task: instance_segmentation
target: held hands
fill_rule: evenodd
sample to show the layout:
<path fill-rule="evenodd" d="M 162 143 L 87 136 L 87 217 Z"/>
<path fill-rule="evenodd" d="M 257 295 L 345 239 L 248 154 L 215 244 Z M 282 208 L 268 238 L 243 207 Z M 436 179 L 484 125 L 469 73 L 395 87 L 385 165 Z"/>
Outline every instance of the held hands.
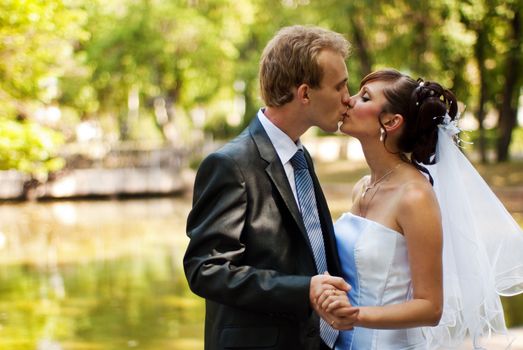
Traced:
<path fill-rule="evenodd" d="M 334 328 L 340 330 L 348 330 L 353 328 L 357 320 L 359 312 L 358 308 L 352 306 L 349 301 L 347 294 L 351 287 L 342 278 L 331 276 L 327 273 L 326 274 L 313 276 L 311 280 L 310 289 L 310 301 L 312 306 L 317 313 L 321 317 Z"/>

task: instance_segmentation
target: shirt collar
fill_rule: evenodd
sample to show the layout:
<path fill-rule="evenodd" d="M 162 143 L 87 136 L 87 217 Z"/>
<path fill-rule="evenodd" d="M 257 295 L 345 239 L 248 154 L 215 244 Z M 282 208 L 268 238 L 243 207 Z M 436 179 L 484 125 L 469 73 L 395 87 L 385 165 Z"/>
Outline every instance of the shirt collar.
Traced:
<path fill-rule="evenodd" d="M 303 147 L 300 140 L 298 139 L 297 143 L 294 143 L 290 137 L 284 132 L 271 122 L 265 115 L 263 109 L 260 109 L 257 114 L 257 116 L 266 132 L 278 155 L 282 163 L 282 164 L 286 164 L 294 155 L 298 149 L 303 149 Z"/>

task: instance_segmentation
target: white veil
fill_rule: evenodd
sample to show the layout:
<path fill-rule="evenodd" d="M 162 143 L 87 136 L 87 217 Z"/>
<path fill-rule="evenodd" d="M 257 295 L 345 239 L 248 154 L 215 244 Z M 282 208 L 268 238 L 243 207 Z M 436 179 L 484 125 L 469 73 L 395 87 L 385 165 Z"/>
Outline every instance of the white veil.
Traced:
<path fill-rule="evenodd" d="M 505 334 L 507 338 L 507 348 L 511 345 L 505 324 L 502 306 L 499 295 L 508 296 L 523 293 L 523 232 L 517 223 L 454 142 L 455 135 L 459 132 L 455 121 L 450 122 L 450 117 L 446 114 L 443 124 L 439 126 L 436 156 L 436 164 L 428 167 L 434 181 L 434 189 L 440 205 L 442 216 L 444 246 L 443 252 L 444 296 L 444 308 L 442 317 L 438 327 L 423 327 L 429 349 L 456 348 L 467 337 L 471 337 L 475 349 L 481 349 L 480 341 L 482 337 L 497 333 Z"/>

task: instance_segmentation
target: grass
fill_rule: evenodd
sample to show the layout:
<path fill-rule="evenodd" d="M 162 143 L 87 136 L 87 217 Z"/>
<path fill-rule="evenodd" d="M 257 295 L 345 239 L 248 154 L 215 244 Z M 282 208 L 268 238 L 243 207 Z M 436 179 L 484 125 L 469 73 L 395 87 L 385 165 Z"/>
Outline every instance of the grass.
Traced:
<path fill-rule="evenodd" d="M 353 185 L 363 176 L 369 173 L 367 165 L 364 161 L 337 160 L 332 162 L 315 162 L 315 169 L 324 190 L 334 220 L 338 218 L 341 214 L 349 209 L 351 205 L 351 195 Z M 514 217 L 519 224 L 523 226 L 523 160 L 503 163 L 483 165 L 484 164 L 474 164 L 476 168 Z"/>
<path fill-rule="evenodd" d="M 347 184 L 353 184 L 363 176 L 370 173 L 369 172 L 366 162 L 360 161 L 339 160 L 331 162 L 315 162 L 315 170 L 322 184 L 342 183 Z"/>
<path fill-rule="evenodd" d="M 339 160 L 331 162 L 316 162 L 315 167 L 316 172 L 322 184 L 342 183 L 347 184 L 353 184 L 363 176 L 370 173 L 366 163 L 362 161 L 357 161 Z M 473 164 L 478 171 L 490 186 L 495 187 L 523 187 L 523 160 L 503 163 L 482 165 L 484 164 Z"/>
<path fill-rule="evenodd" d="M 490 164 L 488 165 L 474 164 L 488 184 L 493 187 L 523 187 L 523 161 L 515 161 L 513 162 L 509 162 L 497 164 Z M 522 202 L 523 198 L 521 198 Z"/>

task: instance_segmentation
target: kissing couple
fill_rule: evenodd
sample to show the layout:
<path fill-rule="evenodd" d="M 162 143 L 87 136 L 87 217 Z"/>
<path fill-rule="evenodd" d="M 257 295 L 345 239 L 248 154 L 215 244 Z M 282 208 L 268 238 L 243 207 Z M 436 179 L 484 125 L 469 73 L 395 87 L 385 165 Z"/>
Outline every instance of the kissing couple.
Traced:
<path fill-rule="evenodd" d="M 340 34 L 317 27 L 293 26 L 281 29 L 269 42 L 261 55 L 259 75 L 261 96 L 265 104 L 240 135 L 204 159 L 196 174 L 192 209 L 187 220 L 187 233 L 190 239 L 184 258 L 185 273 L 191 290 L 206 300 L 205 331 L 205 349 L 316 349 L 359 350 L 456 349 L 467 339 L 471 339 L 475 348 L 480 348 L 482 337 L 493 332 L 507 334 L 499 295 L 513 295 L 523 292 L 523 232 L 456 145 L 458 132 L 458 103 L 454 94 L 437 82 L 418 80 L 392 69 L 375 71 L 364 77 L 356 94 L 349 94 L 346 61 L 350 44 Z M 352 192 L 352 207 L 333 223 L 310 156 L 299 137 L 314 125 L 327 132 L 339 131 L 359 140 L 371 174 L 357 182 Z"/>

